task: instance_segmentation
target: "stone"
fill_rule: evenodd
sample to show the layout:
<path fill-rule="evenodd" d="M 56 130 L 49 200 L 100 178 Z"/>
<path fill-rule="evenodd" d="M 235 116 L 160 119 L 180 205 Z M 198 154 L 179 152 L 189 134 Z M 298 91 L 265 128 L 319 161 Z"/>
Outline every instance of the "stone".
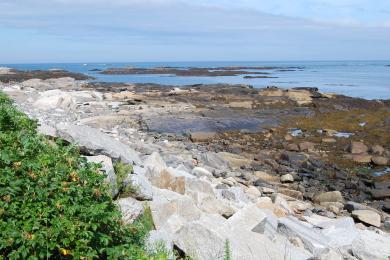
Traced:
<path fill-rule="evenodd" d="M 315 148 L 315 144 L 311 142 L 303 142 L 299 144 L 299 150 L 302 151 L 313 151 Z"/>
<path fill-rule="evenodd" d="M 389 165 L 389 159 L 385 157 L 379 156 L 373 156 L 371 159 L 373 164 L 380 166 L 385 166 Z"/>
<path fill-rule="evenodd" d="M 348 148 L 348 151 L 353 154 L 363 154 L 368 152 L 368 147 L 362 142 L 351 142 Z"/>
<path fill-rule="evenodd" d="M 283 188 L 279 188 L 278 191 L 280 193 L 290 197 L 295 198 L 293 199 L 303 200 L 303 193 L 300 191 L 289 189 Z"/>
<path fill-rule="evenodd" d="M 344 204 L 339 202 L 322 202 L 319 204 L 327 209 L 325 210 L 327 210 L 336 214 L 339 214 L 342 209 L 344 208 Z"/>
<path fill-rule="evenodd" d="M 192 132 L 190 136 L 192 142 L 209 142 L 213 140 L 216 137 L 217 133 L 215 132 Z"/>
<path fill-rule="evenodd" d="M 370 163 L 372 159 L 372 156 L 367 154 L 353 154 L 351 157 L 354 162 L 359 163 L 364 163 L 362 164 Z"/>
<path fill-rule="evenodd" d="M 253 197 L 256 198 L 261 196 L 261 193 L 259 189 L 253 186 L 249 186 L 245 191 L 246 195 L 247 193 L 248 195 Z"/>
<path fill-rule="evenodd" d="M 153 200 L 149 204 L 156 229 L 162 228 L 167 222 L 170 217 L 175 214 L 182 219 L 183 219 L 183 223 L 199 219 L 202 214 L 200 210 L 189 196 L 180 194 L 172 191 L 163 189 L 153 188 Z"/>
<path fill-rule="evenodd" d="M 159 174 L 155 175 L 147 175 L 148 178 L 152 184 L 152 185 L 157 187 L 161 189 L 165 189 L 173 191 L 182 194 L 186 193 L 185 192 L 185 187 L 186 183 L 185 176 L 176 175 L 170 171 L 166 170 L 162 170 Z"/>
<path fill-rule="evenodd" d="M 45 135 L 46 136 L 53 137 L 57 137 L 57 132 L 56 128 L 53 127 L 45 124 L 40 124 L 37 129 L 37 131 L 41 134 Z"/>
<path fill-rule="evenodd" d="M 164 170 L 168 169 L 167 168 L 167 166 L 164 160 L 163 160 L 158 152 L 154 152 L 149 156 L 147 157 L 143 163 L 144 167 L 146 170 L 152 172 L 149 174 L 158 174 Z"/>
<path fill-rule="evenodd" d="M 287 150 L 290 151 L 297 151 L 295 152 L 299 151 L 299 146 L 297 144 L 291 143 L 293 144 L 288 144 L 286 147 Z"/>
<path fill-rule="evenodd" d="M 371 225 L 376 227 L 380 227 L 381 222 L 381 218 L 379 214 L 377 212 L 369 210 L 355 210 L 353 211 L 352 212 L 352 216 L 362 222 L 366 224 Z"/>
<path fill-rule="evenodd" d="M 224 160 L 228 162 L 229 166 L 233 169 L 237 169 L 243 167 L 243 166 L 247 166 L 251 164 L 252 160 L 239 155 L 226 152 L 219 152 L 218 155 L 220 157 Z"/>
<path fill-rule="evenodd" d="M 83 125 L 87 125 L 96 128 L 111 129 L 119 125 L 124 124 L 128 127 L 136 126 L 139 123 L 135 119 L 128 116 L 114 115 L 105 115 L 103 116 L 95 116 L 86 118 L 79 120 L 79 123 Z"/>
<path fill-rule="evenodd" d="M 340 191 L 332 191 L 330 192 L 326 192 L 319 194 L 314 197 L 314 201 L 315 203 L 328 202 L 342 202 L 344 201 L 342 195 Z"/>
<path fill-rule="evenodd" d="M 229 102 L 229 106 L 233 108 L 242 108 L 251 109 L 253 105 L 253 102 L 251 101 L 231 101 L 233 102 Z"/>
<path fill-rule="evenodd" d="M 196 176 L 199 177 L 205 176 L 208 177 L 213 177 L 212 173 L 206 169 L 201 167 L 196 167 L 194 168 L 193 168 L 191 173 Z"/>
<path fill-rule="evenodd" d="M 169 251 L 173 250 L 173 239 L 172 234 L 171 234 L 166 231 L 162 229 L 158 230 L 151 230 L 148 235 L 146 241 L 146 249 L 150 252 L 156 252 L 162 247 Z"/>
<path fill-rule="evenodd" d="M 352 251 L 353 255 L 359 259 L 365 259 L 374 260 L 387 259 L 390 254 L 390 237 L 378 234 L 375 232 L 368 230 L 358 230 L 360 236 L 352 244 Z"/>
<path fill-rule="evenodd" d="M 385 153 L 385 148 L 384 150 L 383 146 L 379 145 L 374 145 L 370 147 L 370 151 L 372 154 L 379 155 L 383 155 L 384 151 Z"/>
<path fill-rule="evenodd" d="M 335 143 L 338 141 L 336 139 L 332 138 L 323 138 L 322 141 L 324 143 Z"/>
<path fill-rule="evenodd" d="M 281 154 L 281 159 L 289 162 L 296 165 L 300 165 L 306 161 L 307 161 L 307 157 L 305 155 L 298 153 L 294 152 L 290 152 L 286 151 Z"/>
<path fill-rule="evenodd" d="M 57 131 L 59 136 L 65 140 L 71 143 L 76 143 L 81 150 L 94 155 L 102 154 L 110 157 L 116 160 L 122 161 L 123 163 L 134 164 L 134 163 L 139 164 L 141 161 L 139 155 L 135 150 L 96 129 L 86 126 L 69 124 L 63 123 L 57 124 Z"/>
<path fill-rule="evenodd" d="M 298 105 L 302 105 L 309 104 L 312 102 L 312 93 L 306 90 L 296 90 L 290 89 L 286 91 L 285 94 L 290 100 L 295 101 Z"/>
<path fill-rule="evenodd" d="M 263 234 L 265 231 L 266 217 L 267 217 L 265 213 L 258 207 L 254 204 L 249 204 L 251 205 L 248 205 L 236 212 L 233 216 L 228 219 L 226 224 L 232 227 L 243 229 L 250 231 L 259 233 Z"/>
<path fill-rule="evenodd" d="M 134 198 L 129 197 L 127 198 L 122 198 L 116 201 L 116 203 L 119 207 L 120 210 L 122 214 L 122 220 L 123 220 L 125 224 L 132 224 L 144 211 L 144 207 L 142 203 L 134 199 Z"/>
<path fill-rule="evenodd" d="M 324 254 L 329 252 L 328 241 L 323 235 L 321 235 L 320 231 L 312 228 L 312 225 L 302 222 L 294 217 L 290 216 L 288 217 L 279 218 L 277 232 L 283 234 L 288 237 L 297 237 L 304 243 L 304 248 L 316 256 Z"/>
<path fill-rule="evenodd" d="M 95 156 L 85 156 L 88 162 L 92 163 L 101 164 L 102 166 L 101 170 L 106 174 L 105 183 L 108 184 L 111 192 L 111 196 L 114 197 L 118 195 L 119 191 L 118 189 L 116 176 L 114 168 L 112 162 L 111 158 L 108 157 L 103 155 L 99 155 Z"/>
<path fill-rule="evenodd" d="M 128 176 L 128 177 L 124 182 L 125 187 L 129 185 L 132 189 L 133 195 L 133 197 L 137 199 L 137 200 L 146 201 L 152 200 L 153 196 L 153 192 L 152 185 L 148 179 L 144 176 L 139 174 L 132 174 Z"/>
<path fill-rule="evenodd" d="M 280 179 L 281 182 L 284 183 L 290 183 L 294 182 L 294 177 L 290 174 L 284 174 L 286 175 L 282 175 Z"/>
<path fill-rule="evenodd" d="M 388 198 L 390 198 L 390 188 L 386 188 L 388 189 L 374 189 L 370 190 L 371 196 L 373 199 L 380 200 Z"/>
<path fill-rule="evenodd" d="M 57 89 L 52 89 L 54 90 L 49 90 L 41 93 L 39 98 L 37 99 L 33 105 L 33 106 L 42 110 L 48 110 L 58 108 L 64 109 L 68 109 L 75 105 L 71 95 L 64 91 Z"/>
<path fill-rule="evenodd" d="M 263 171 L 256 171 L 255 173 L 254 171 L 254 176 L 262 182 L 270 182 L 270 183 L 274 182 L 278 182 L 280 181 L 280 177 Z"/>

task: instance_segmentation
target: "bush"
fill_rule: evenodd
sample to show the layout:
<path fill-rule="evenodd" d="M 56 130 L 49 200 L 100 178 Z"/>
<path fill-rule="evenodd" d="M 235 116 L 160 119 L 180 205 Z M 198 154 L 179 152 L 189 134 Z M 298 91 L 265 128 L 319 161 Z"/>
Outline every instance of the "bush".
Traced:
<path fill-rule="evenodd" d="M 144 238 L 151 224 L 141 218 L 132 225 L 126 226 L 122 223 L 120 213 L 110 197 L 107 188 L 103 183 L 104 177 L 99 171 L 97 165 L 87 163 L 74 146 L 65 146 L 61 141 L 53 142 L 36 133 L 37 123 L 15 109 L 9 99 L 4 95 L 0 93 L 0 258 L 19 259 L 40 259 L 47 258 L 56 259 L 63 258 L 90 259 L 94 258 L 105 259 L 150 259 L 143 249 Z"/>

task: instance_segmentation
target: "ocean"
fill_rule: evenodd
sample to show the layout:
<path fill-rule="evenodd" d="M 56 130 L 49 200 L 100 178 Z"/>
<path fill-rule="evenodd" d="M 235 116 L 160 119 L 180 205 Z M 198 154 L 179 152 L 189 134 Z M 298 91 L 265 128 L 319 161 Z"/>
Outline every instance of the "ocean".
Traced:
<path fill-rule="evenodd" d="M 172 85 L 211 84 L 219 83 L 240 84 L 247 84 L 257 88 L 272 86 L 277 86 L 282 88 L 303 87 L 316 87 L 323 92 L 329 92 L 368 99 L 390 99 L 390 61 L 290 61 L 236 62 L 144 62 L 112 63 L 59 63 L 37 64 L 2 64 L 1 66 L 9 67 L 22 70 L 36 70 L 63 69 L 74 72 L 79 72 L 97 78 L 93 81 L 106 82 L 149 83 Z M 297 67 L 300 69 L 288 70 L 266 70 L 263 72 L 270 72 L 270 76 L 277 78 L 265 78 L 245 79 L 243 75 L 235 76 L 207 77 L 193 77 L 169 75 L 103 75 L 93 69 L 103 70 L 109 68 L 132 67 L 148 68 L 157 67 L 178 67 L 183 68 L 194 67 L 211 68 L 228 66 L 279 67 L 285 68 L 290 67 Z"/>

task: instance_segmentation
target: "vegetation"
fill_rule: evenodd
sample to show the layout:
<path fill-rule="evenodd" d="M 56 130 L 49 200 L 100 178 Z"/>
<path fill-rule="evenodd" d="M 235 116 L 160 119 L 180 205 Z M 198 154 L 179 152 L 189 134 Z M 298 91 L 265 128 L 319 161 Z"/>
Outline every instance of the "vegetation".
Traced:
<path fill-rule="evenodd" d="M 229 240 L 227 240 L 225 241 L 224 256 L 224 260 L 230 260 L 232 259 L 231 254 L 231 252 Z"/>
<path fill-rule="evenodd" d="M 121 215 L 108 193 L 108 189 L 103 183 L 104 176 L 98 172 L 98 165 L 87 163 L 74 146 L 66 146 L 60 140 L 53 142 L 36 133 L 37 123 L 15 109 L 10 100 L 4 95 L 0 93 L 0 259 L 71 259 L 150 259 L 151 257 L 144 249 L 144 238 L 153 224 L 147 213 L 133 224 L 125 226 L 121 220 Z M 164 253 L 155 252 L 154 259 L 165 259 Z"/>
<path fill-rule="evenodd" d="M 133 168 L 132 165 L 126 164 L 119 162 L 114 163 L 114 167 L 116 175 L 116 182 L 118 189 L 119 193 L 119 197 L 128 197 L 136 193 L 137 189 L 137 187 L 134 187 L 128 183 L 126 183 L 126 180 L 131 172 L 133 172 Z"/>

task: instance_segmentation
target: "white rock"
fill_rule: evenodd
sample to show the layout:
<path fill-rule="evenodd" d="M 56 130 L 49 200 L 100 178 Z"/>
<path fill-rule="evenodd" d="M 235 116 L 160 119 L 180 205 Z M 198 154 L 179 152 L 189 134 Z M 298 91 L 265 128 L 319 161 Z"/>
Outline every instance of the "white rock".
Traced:
<path fill-rule="evenodd" d="M 122 213 L 122 220 L 123 218 L 124 223 L 129 224 L 133 223 L 144 211 L 144 208 L 141 202 L 138 201 L 133 198 L 129 197 L 130 198 L 123 198 L 116 201 L 116 202 L 119 207 L 119 208 Z"/>
<path fill-rule="evenodd" d="M 282 175 L 280 181 L 283 183 L 289 183 L 294 182 L 294 177 L 290 174 L 284 174 L 286 175 Z"/>
<path fill-rule="evenodd" d="M 366 230 L 359 230 L 359 238 L 355 240 L 352 245 L 352 249 L 353 253 L 358 259 L 377 260 L 387 260 L 390 255 L 390 237 L 388 234 L 384 235 L 378 234 L 372 231 Z"/>
<path fill-rule="evenodd" d="M 373 226 L 380 227 L 381 222 L 381 218 L 379 214 L 374 211 L 368 210 L 355 210 L 353 211 L 352 212 L 352 216 L 356 218 L 364 223 L 368 224 Z"/>
<path fill-rule="evenodd" d="M 49 90 L 41 93 L 39 99 L 32 105 L 42 110 L 47 110 L 59 108 L 64 109 L 68 109 L 75 105 L 71 95 L 69 95 L 69 93 L 62 91 L 58 89 L 53 89 L 55 90 Z"/>
<path fill-rule="evenodd" d="M 144 200 L 152 200 L 153 196 L 153 192 L 152 185 L 148 179 L 145 176 L 137 174 L 132 174 L 128 176 L 128 177 L 125 181 L 125 185 L 129 185 L 133 188 L 134 192 L 134 197 L 139 200 L 143 201 Z"/>
<path fill-rule="evenodd" d="M 213 177 L 212 173 L 208 171 L 208 170 L 201 167 L 195 167 L 194 169 L 193 167 L 192 174 L 198 177 L 204 176 L 209 177 Z"/>
<path fill-rule="evenodd" d="M 131 164 L 135 163 L 137 164 L 141 162 L 139 155 L 135 150 L 96 129 L 86 126 L 69 124 L 63 123 L 57 124 L 57 132 L 60 137 L 69 142 L 73 143 L 77 143 L 81 150 L 87 151 L 93 154 L 103 154 L 112 158 L 117 159 L 125 163 Z"/>
<path fill-rule="evenodd" d="M 105 181 L 110 187 L 112 197 L 115 197 L 118 193 L 118 189 L 116 180 L 116 176 L 112 162 L 111 158 L 108 157 L 103 155 L 99 155 L 95 156 L 85 156 L 88 162 L 99 164 L 102 164 L 102 169 L 107 176 L 105 180 Z"/>

